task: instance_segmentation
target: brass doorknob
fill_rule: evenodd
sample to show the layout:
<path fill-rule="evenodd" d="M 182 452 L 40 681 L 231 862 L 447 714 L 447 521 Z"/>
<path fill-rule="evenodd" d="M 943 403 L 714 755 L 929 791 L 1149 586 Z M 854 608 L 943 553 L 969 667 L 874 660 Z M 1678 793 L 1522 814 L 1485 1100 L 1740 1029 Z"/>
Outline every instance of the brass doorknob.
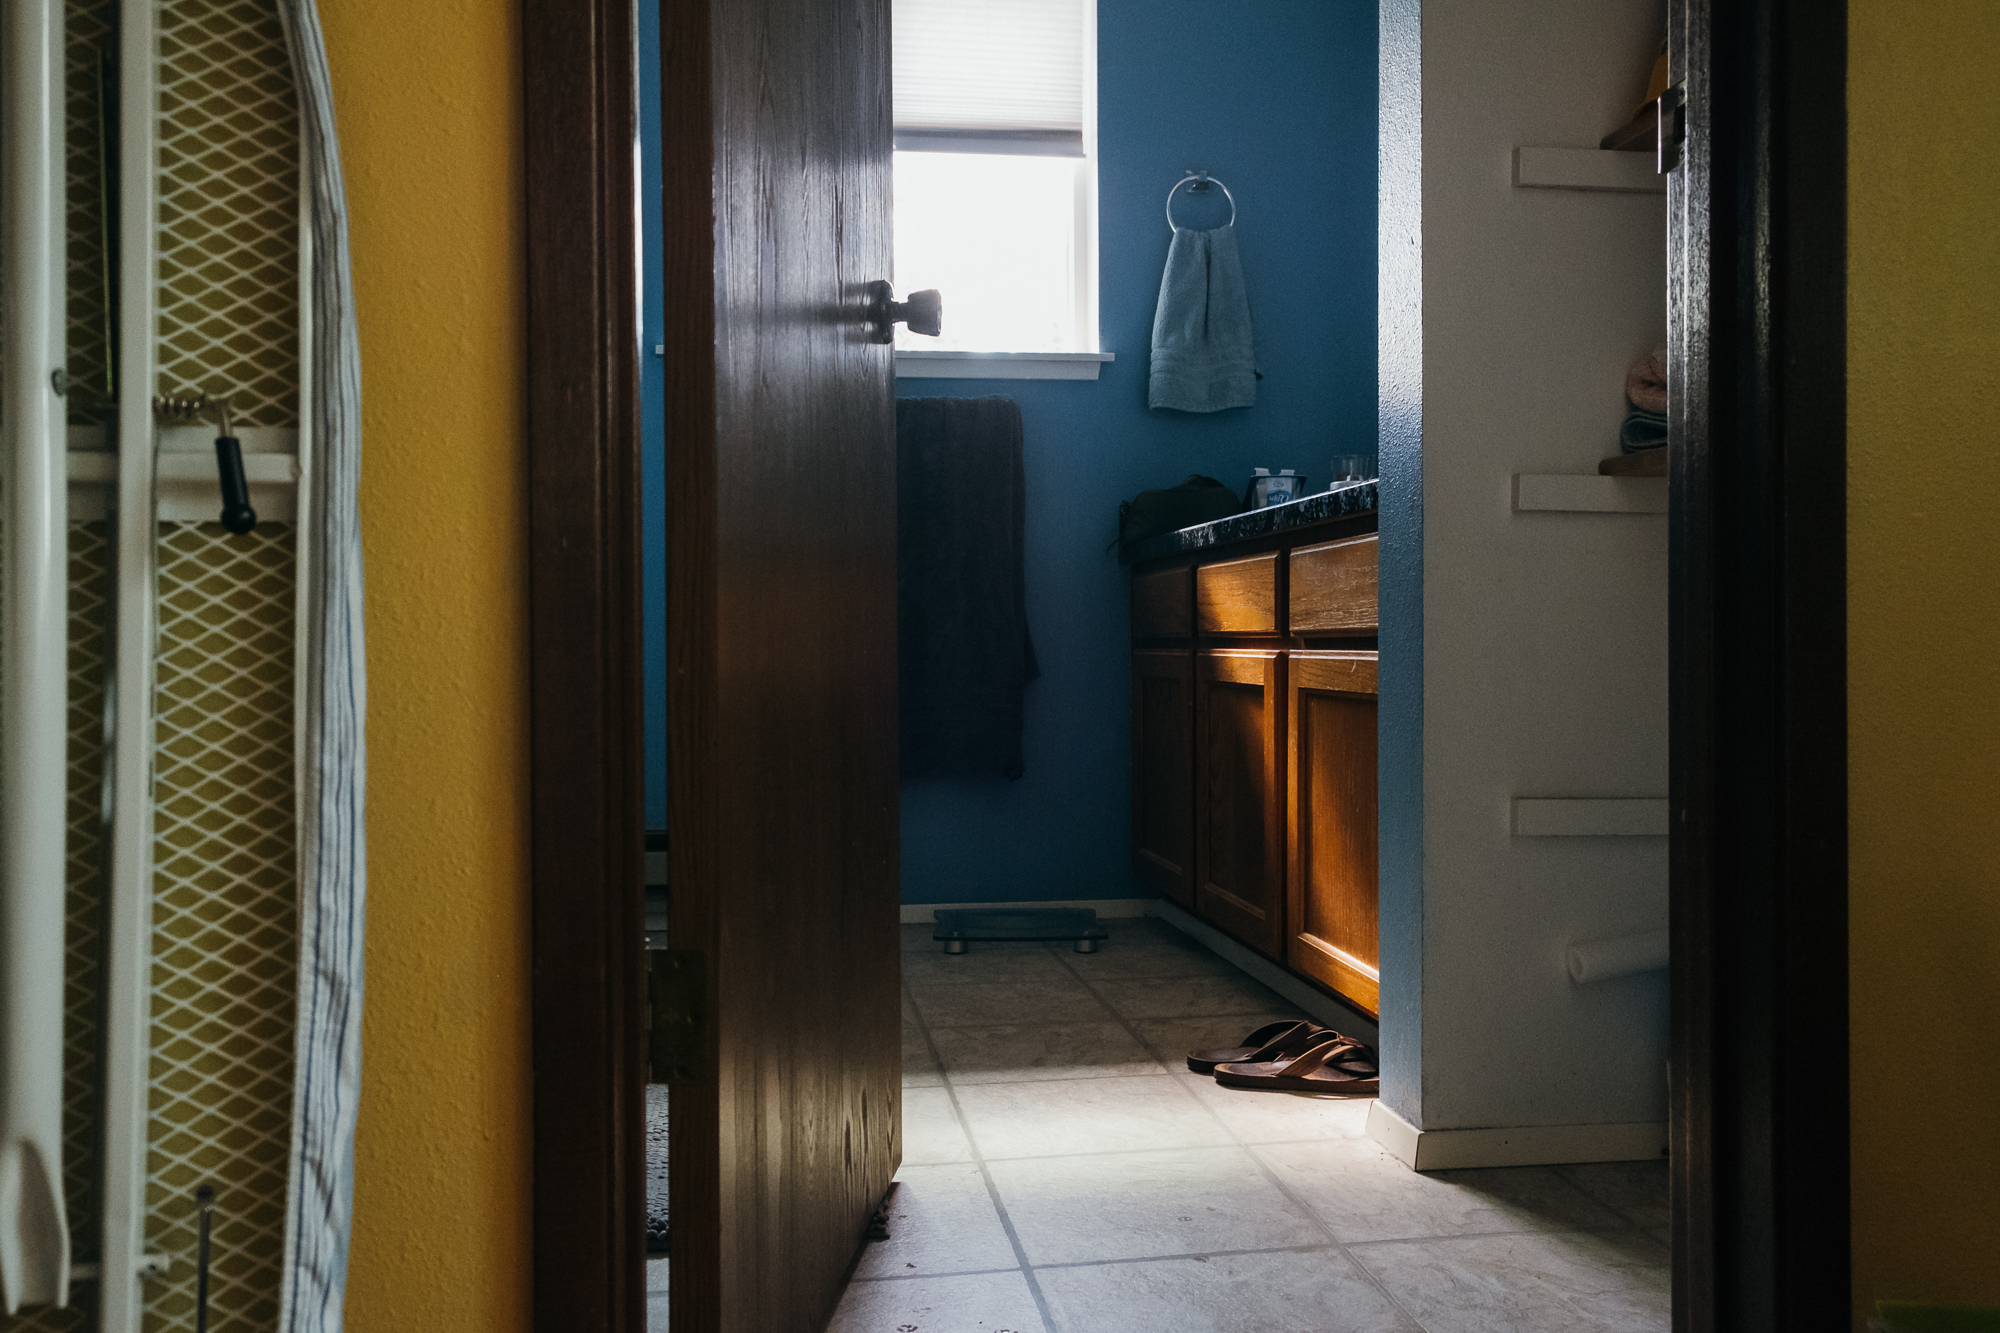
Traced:
<path fill-rule="evenodd" d="M 906 323 L 911 332 L 933 337 L 941 335 L 942 295 L 933 288 L 911 293 L 904 302 L 893 301 L 893 289 L 890 283 L 878 280 L 868 285 L 869 302 L 866 323 L 870 341 L 885 344 L 893 341 L 895 323 Z"/>

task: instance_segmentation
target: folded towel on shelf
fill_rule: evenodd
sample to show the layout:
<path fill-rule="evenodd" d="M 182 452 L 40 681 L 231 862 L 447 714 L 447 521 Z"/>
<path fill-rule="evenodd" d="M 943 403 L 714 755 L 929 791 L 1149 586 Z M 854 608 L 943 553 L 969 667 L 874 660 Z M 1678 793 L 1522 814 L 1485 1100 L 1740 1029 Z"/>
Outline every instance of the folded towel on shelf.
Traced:
<path fill-rule="evenodd" d="M 1626 398 L 1635 408 L 1664 417 L 1668 406 L 1667 362 L 1666 352 L 1663 348 L 1636 356 L 1628 370 L 1625 386 Z"/>
<path fill-rule="evenodd" d="M 1626 454 L 1665 447 L 1668 440 L 1668 421 L 1665 413 L 1653 413 L 1635 406 L 1630 411 L 1620 430 L 1620 447 Z"/>
<path fill-rule="evenodd" d="M 901 771 L 907 777 L 1023 776 L 1022 738 L 1025 684 L 1039 675 L 1025 610 L 1025 489 L 1022 421 L 1017 403 L 1004 397 L 898 399 L 898 648 Z"/>
<path fill-rule="evenodd" d="M 1663 348 L 1638 355 L 1628 368 L 1625 391 L 1630 409 L 1620 431 L 1620 449 L 1627 454 L 1664 448 L 1668 441 L 1667 351 Z"/>
<path fill-rule="evenodd" d="M 1209 412 L 1255 405 L 1256 376 L 1249 306 L 1232 225 L 1210 230 L 1174 230 L 1158 300 L 1152 342 L 1148 406 L 1192 412 Z"/>

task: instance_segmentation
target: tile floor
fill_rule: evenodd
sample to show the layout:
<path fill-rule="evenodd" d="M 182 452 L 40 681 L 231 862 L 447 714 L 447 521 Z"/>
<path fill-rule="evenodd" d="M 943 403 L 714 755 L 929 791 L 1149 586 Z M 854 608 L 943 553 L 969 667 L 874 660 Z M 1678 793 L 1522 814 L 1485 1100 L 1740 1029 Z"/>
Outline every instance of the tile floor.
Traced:
<path fill-rule="evenodd" d="M 1663 1330 L 1668 1326 L 1665 1171 L 1653 1162 L 1412 1174 L 1363 1134 L 1368 1100 L 1227 1090 L 1184 1070 L 1188 1047 L 1225 1044 L 1272 1018 L 1298 1016 L 1277 996 L 1167 926 L 1149 920 L 1109 922 L 1113 937 L 1093 956 L 1061 946 L 975 945 L 967 956 L 946 957 L 926 926 L 904 927 L 905 1154 L 889 1240 L 869 1245 L 834 1318 L 830 1333 L 1513 1333 Z"/>

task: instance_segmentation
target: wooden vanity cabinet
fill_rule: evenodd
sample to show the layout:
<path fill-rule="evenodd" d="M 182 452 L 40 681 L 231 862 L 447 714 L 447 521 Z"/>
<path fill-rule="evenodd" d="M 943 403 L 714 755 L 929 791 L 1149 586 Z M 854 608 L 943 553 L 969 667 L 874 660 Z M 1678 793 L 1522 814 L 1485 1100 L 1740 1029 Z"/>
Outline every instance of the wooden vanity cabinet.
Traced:
<path fill-rule="evenodd" d="M 1376 542 L 1370 515 L 1356 520 L 1254 539 L 1141 567 L 1132 576 L 1132 844 L 1139 878 L 1227 934 L 1374 1015 L 1378 1005 L 1376 794 Z"/>
<path fill-rule="evenodd" d="M 1379 1000 L 1377 804 L 1377 654 L 1370 652 L 1294 652 L 1287 663 L 1288 769 L 1287 808 L 1288 838 L 1286 963 L 1375 1014 Z"/>
<path fill-rule="evenodd" d="M 1195 653 L 1196 912 L 1271 958 L 1283 958 L 1285 835 L 1283 796 L 1284 744 L 1284 654 L 1274 650 L 1202 650 Z"/>

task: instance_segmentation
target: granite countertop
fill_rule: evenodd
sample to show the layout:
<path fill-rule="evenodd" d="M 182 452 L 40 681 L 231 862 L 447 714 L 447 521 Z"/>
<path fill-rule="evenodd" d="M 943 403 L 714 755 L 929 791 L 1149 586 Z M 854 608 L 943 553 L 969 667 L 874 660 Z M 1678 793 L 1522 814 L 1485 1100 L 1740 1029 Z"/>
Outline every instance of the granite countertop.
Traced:
<path fill-rule="evenodd" d="M 1196 552 L 1207 548 L 1339 518 L 1373 512 L 1378 506 L 1376 481 L 1352 483 L 1284 504 L 1250 511 L 1142 540 L 1120 550 L 1121 563 L 1132 564 Z"/>

